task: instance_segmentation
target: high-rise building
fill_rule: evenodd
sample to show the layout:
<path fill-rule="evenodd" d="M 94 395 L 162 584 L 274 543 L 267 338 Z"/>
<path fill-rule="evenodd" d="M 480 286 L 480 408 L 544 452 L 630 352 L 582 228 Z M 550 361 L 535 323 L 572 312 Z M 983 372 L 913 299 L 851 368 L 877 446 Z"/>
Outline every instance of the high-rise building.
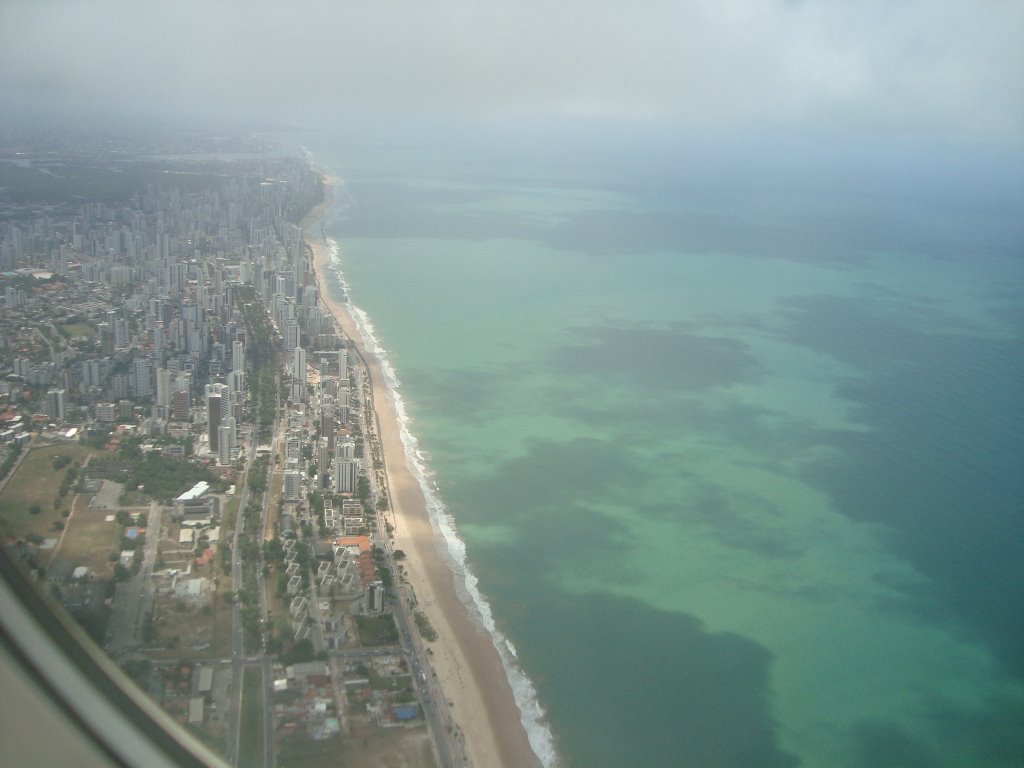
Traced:
<path fill-rule="evenodd" d="M 152 364 L 150 360 L 146 358 L 136 358 L 133 362 L 133 390 L 136 398 L 145 398 L 153 395 L 152 380 Z"/>
<path fill-rule="evenodd" d="M 354 458 L 355 446 L 354 441 L 349 437 L 345 437 L 345 438 L 338 440 L 335 447 L 335 459 L 349 459 Z"/>
<path fill-rule="evenodd" d="M 333 488 L 336 493 L 355 493 L 358 486 L 358 482 L 359 460 L 354 458 L 336 458 L 333 463 Z"/>
<path fill-rule="evenodd" d="M 236 440 L 236 423 L 234 417 L 229 417 L 224 421 L 219 428 L 218 443 L 218 464 L 225 466 L 231 464 L 235 456 Z"/>
<path fill-rule="evenodd" d="M 299 345 L 300 328 L 295 320 L 286 320 L 283 325 L 282 332 L 284 346 L 288 350 L 292 350 Z"/>
<path fill-rule="evenodd" d="M 305 399 L 307 374 L 306 365 L 306 353 L 304 347 L 298 346 L 294 349 L 293 357 L 292 372 L 292 390 L 291 399 L 296 402 L 300 402 Z"/>
<path fill-rule="evenodd" d="M 189 421 L 191 417 L 190 406 L 190 396 L 188 390 L 176 390 L 172 393 L 171 400 L 171 415 L 174 420 L 181 421 Z"/>
<path fill-rule="evenodd" d="M 242 392 L 244 389 L 244 373 L 239 370 L 231 370 L 226 377 L 226 383 L 229 392 L 234 393 Z"/>
<path fill-rule="evenodd" d="M 130 341 L 127 318 L 113 316 L 112 320 L 108 312 L 108 321 L 112 321 L 111 323 L 113 331 L 113 344 L 115 348 L 126 348 Z"/>
<path fill-rule="evenodd" d="M 244 342 L 235 339 L 232 344 L 232 370 L 238 372 L 243 373 L 245 369 L 245 351 Z"/>
<path fill-rule="evenodd" d="M 101 360 L 94 358 L 84 361 L 82 368 L 82 384 L 87 387 L 94 386 L 100 386 L 102 382 L 102 377 Z"/>
<path fill-rule="evenodd" d="M 375 614 L 383 614 L 384 608 L 385 590 L 381 581 L 372 581 L 367 584 L 364 593 L 364 607 L 366 613 Z"/>
<path fill-rule="evenodd" d="M 328 407 L 322 407 L 321 412 L 321 424 L 320 431 L 330 450 L 333 451 L 336 429 L 336 424 L 334 418 L 332 409 Z M 327 465 L 323 465 L 325 469 Z"/>
<path fill-rule="evenodd" d="M 219 452 L 219 430 L 222 420 L 223 400 L 226 396 L 226 387 L 222 384 L 211 384 L 206 386 L 206 398 L 209 448 L 210 452 L 215 454 Z"/>
<path fill-rule="evenodd" d="M 60 422 L 65 419 L 65 389 L 49 389 L 47 396 L 47 413 L 49 417 Z"/>
<path fill-rule="evenodd" d="M 161 367 L 156 369 L 156 405 L 169 408 L 171 404 L 172 384 L 172 378 L 169 370 L 165 368 Z"/>
<path fill-rule="evenodd" d="M 298 500 L 301 494 L 300 473 L 296 470 L 288 470 L 283 473 L 284 497 L 287 500 Z"/>
<path fill-rule="evenodd" d="M 330 443 L 327 437 L 321 436 L 318 441 L 316 459 L 319 479 L 321 487 L 325 488 L 329 487 L 329 482 L 330 474 L 329 470 L 331 463 L 331 448 Z"/>

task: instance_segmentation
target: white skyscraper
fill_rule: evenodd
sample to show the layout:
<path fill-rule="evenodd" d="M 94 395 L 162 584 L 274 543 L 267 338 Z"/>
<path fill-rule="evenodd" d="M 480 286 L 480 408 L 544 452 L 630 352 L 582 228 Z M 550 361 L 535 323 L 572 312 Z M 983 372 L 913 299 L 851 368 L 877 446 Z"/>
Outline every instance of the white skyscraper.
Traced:
<path fill-rule="evenodd" d="M 226 378 L 227 387 L 231 393 L 240 393 L 244 391 L 244 381 L 245 377 L 243 371 L 235 369 L 231 371 Z"/>
<path fill-rule="evenodd" d="M 208 426 L 207 430 L 209 449 L 211 453 L 219 454 L 219 447 L 220 427 L 222 423 L 222 399 L 226 400 L 228 396 L 227 387 L 222 384 L 216 383 L 206 385 L 205 396 L 207 411 L 207 420 Z"/>
<path fill-rule="evenodd" d="M 292 377 L 292 388 L 291 399 L 296 402 L 304 401 L 306 392 L 306 353 L 303 347 L 296 347 L 293 354 Z"/>
<path fill-rule="evenodd" d="M 236 441 L 236 423 L 234 418 L 229 417 L 219 426 L 218 465 L 230 465 L 235 455 Z"/>
<path fill-rule="evenodd" d="M 236 340 L 232 344 L 232 370 L 239 372 L 244 372 L 245 366 L 245 351 L 243 342 Z"/>
<path fill-rule="evenodd" d="M 134 393 L 136 397 L 140 398 L 149 397 L 152 393 L 152 364 L 150 360 L 145 358 L 136 358 L 133 362 L 133 377 Z"/>
<path fill-rule="evenodd" d="M 333 475 L 333 490 L 338 493 L 355 493 L 357 489 L 359 462 L 354 456 L 355 445 L 351 439 L 346 438 L 335 443 L 335 458 L 332 465 Z"/>
<path fill-rule="evenodd" d="M 333 463 L 333 488 L 336 493 L 355 493 L 357 489 L 359 464 L 358 459 L 352 458 L 337 458 Z"/>
<path fill-rule="evenodd" d="M 161 367 L 156 369 L 156 405 L 166 407 L 170 407 L 171 403 L 172 383 L 171 374 L 168 369 Z"/>

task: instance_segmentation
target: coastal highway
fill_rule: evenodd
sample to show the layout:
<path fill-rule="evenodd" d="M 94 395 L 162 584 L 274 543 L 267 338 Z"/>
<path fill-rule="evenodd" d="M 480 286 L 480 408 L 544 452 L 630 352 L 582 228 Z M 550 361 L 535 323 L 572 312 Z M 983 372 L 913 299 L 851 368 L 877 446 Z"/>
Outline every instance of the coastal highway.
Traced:
<path fill-rule="evenodd" d="M 399 597 L 390 601 L 397 606 L 395 617 L 403 649 L 407 649 L 411 660 L 412 678 L 423 705 L 424 716 L 433 738 L 437 759 L 442 768 L 460 768 L 469 764 L 445 695 L 441 689 L 430 663 L 428 654 L 412 618 L 412 608 L 407 604 L 405 591 L 401 587 L 386 521 L 378 506 L 378 499 L 387 499 L 387 509 L 394 509 L 386 470 L 367 474 L 371 479 L 371 502 L 375 511 L 377 538 L 383 545 L 387 565 L 394 577 L 394 591 Z M 361 379 L 355 393 L 365 398 L 364 432 L 368 438 L 368 450 L 371 456 L 377 451 L 383 463 L 384 454 L 379 417 L 374 402 L 372 377 L 360 350 L 356 347 L 356 354 L 360 364 Z"/>

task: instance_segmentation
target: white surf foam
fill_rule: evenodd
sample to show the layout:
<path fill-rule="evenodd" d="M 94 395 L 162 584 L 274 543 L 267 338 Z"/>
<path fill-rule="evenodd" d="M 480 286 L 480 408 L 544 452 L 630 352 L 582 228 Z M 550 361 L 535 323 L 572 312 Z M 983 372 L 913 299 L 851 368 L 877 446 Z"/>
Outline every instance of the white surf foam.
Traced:
<path fill-rule="evenodd" d="M 558 765 L 553 736 L 545 721 L 545 716 L 532 682 L 521 668 L 514 646 L 497 628 L 489 604 L 478 588 L 478 579 L 467 566 L 465 544 L 458 536 L 455 522 L 440 497 L 423 452 L 418 447 L 418 441 L 411 430 L 411 421 L 399 390 L 400 382 L 386 351 L 379 342 L 368 314 L 350 301 L 351 294 L 340 263 L 340 247 L 335 239 L 328 238 L 330 266 L 344 292 L 345 302 L 363 338 L 366 348 L 378 359 L 398 420 L 406 458 L 425 498 L 429 517 L 444 544 L 440 553 L 456 575 L 456 591 L 473 618 L 486 629 L 501 659 L 533 751 L 545 768 L 553 768 Z"/>

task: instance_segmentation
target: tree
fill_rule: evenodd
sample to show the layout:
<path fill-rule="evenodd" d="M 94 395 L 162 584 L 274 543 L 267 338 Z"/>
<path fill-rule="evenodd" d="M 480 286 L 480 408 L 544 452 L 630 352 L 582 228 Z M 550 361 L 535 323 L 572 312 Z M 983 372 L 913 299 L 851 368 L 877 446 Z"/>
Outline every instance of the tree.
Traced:
<path fill-rule="evenodd" d="M 281 656 L 282 663 L 287 666 L 298 663 L 313 661 L 315 657 L 315 652 L 312 642 L 308 638 L 296 642 L 289 651 Z"/>

